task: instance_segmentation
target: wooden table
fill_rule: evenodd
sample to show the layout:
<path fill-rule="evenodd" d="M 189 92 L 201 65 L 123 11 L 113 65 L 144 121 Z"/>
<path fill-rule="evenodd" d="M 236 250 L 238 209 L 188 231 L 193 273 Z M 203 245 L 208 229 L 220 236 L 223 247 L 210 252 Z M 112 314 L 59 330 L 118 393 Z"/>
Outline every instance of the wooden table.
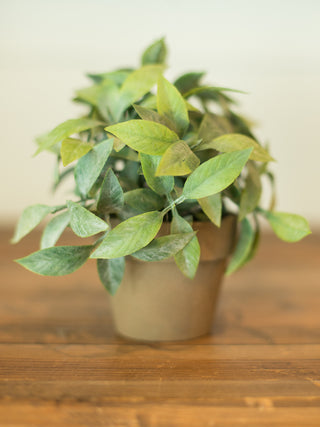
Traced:
<path fill-rule="evenodd" d="M 0 339 L 0 426 L 7 426 L 229 426 L 320 426 L 320 234 L 313 235 L 298 244 L 291 245 L 279 242 L 270 236 L 265 236 L 257 258 L 245 269 L 225 280 L 218 311 L 211 336 L 187 342 L 152 344 L 142 344 L 125 341 L 115 335 L 108 307 L 107 293 L 99 283 L 93 261 L 72 275 L 60 278 L 44 278 L 28 272 L 11 262 L 12 258 L 23 256 L 37 248 L 38 236 L 25 238 L 17 247 L 8 247 L 9 232 L 1 231 Z"/>

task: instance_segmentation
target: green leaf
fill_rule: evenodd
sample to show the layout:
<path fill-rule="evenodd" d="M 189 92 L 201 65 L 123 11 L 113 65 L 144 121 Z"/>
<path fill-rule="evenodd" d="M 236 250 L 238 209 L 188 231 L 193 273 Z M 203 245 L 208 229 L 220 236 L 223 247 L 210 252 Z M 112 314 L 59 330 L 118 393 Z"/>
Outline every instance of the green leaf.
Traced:
<path fill-rule="evenodd" d="M 248 168 L 248 174 L 245 181 L 245 187 L 241 194 L 239 214 L 239 220 L 241 220 L 249 213 L 253 212 L 258 205 L 260 198 L 262 189 L 259 171 L 253 162 L 248 162 L 247 166 Z"/>
<path fill-rule="evenodd" d="M 13 238 L 11 239 L 11 243 L 15 243 L 19 242 L 22 238 L 28 234 L 43 220 L 45 216 L 52 212 L 53 208 L 46 205 L 40 204 L 35 204 L 24 209 L 17 225 L 15 231 Z"/>
<path fill-rule="evenodd" d="M 246 163 L 253 148 L 243 150 L 219 155 L 201 164 L 186 180 L 183 191 L 184 198 L 195 199 L 199 199 L 218 193 L 226 188 L 238 177 Z"/>
<path fill-rule="evenodd" d="M 159 77 L 165 69 L 165 65 L 156 65 L 153 64 L 149 65 L 145 65 L 129 74 L 125 81 L 124 81 L 119 93 L 118 103 L 117 108 L 117 112 L 115 116 L 115 121 L 118 121 L 124 111 L 132 104 L 136 102 L 145 95 L 149 92 L 156 83 Z"/>
<path fill-rule="evenodd" d="M 142 56 L 142 65 L 153 64 L 161 64 L 165 63 L 166 59 L 167 52 L 167 48 L 163 37 L 149 46 L 147 48 L 144 52 Z"/>
<path fill-rule="evenodd" d="M 175 176 L 184 175 L 188 174 L 193 171 L 199 166 L 200 162 L 199 158 L 193 153 L 186 142 L 181 140 L 169 146 L 169 147 L 163 155 L 158 167 L 156 171 L 156 176 Z"/>
<path fill-rule="evenodd" d="M 186 131 L 188 129 L 189 123 L 188 111 L 184 99 L 180 93 L 175 86 L 168 82 L 164 77 L 160 76 L 158 81 L 157 102 L 157 107 L 159 114 L 165 117 L 174 124 L 178 134 L 183 135 Z"/>
<path fill-rule="evenodd" d="M 162 209 L 164 205 L 164 201 L 162 197 L 161 197 L 150 189 L 146 188 L 140 188 L 130 191 L 126 192 L 124 195 L 124 202 L 131 207 L 137 212 L 135 213 L 140 213 L 152 211 Z"/>
<path fill-rule="evenodd" d="M 129 218 L 121 223 L 109 232 L 98 248 L 92 253 L 91 258 L 101 258 L 105 259 L 116 258 L 131 254 L 148 245 L 158 232 L 161 226 L 163 218 L 162 214 L 157 211 L 153 211 Z"/>
<path fill-rule="evenodd" d="M 119 258 L 109 259 L 97 259 L 97 268 L 99 277 L 102 283 L 107 290 L 111 295 L 115 295 L 118 288 L 122 281 L 124 273 L 125 267 L 125 260 L 124 256 Z"/>
<path fill-rule="evenodd" d="M 68 137 L 75 134 L 104 124 L 96 120 L 85 118 L 81 118 L 79 119 L 74 119 L 68 120 L 60 124 L 44 137 L 41 139 L 41 143 L 38 148 L 35 154 L 36 155 L 42 151 L 50 148 L 59 142 Z"/>
<path fill-rule="evenodd" d="M 288 242 L 295 242 L 300 240 L 306 236 L 311 233 L 308 223 L 306 219 L 299 215 L 281 212 L 270 212 L 261 210 L 263 214 L 267 219 L 276 235 L 281 239 Z"/>
<path fill-rule="evenodd" d="M 193 279 L 196 273 L 200 259 L 200 246 L 198 240 L 195 235 L 188 244 L 174 256 L 176 264 L 184 275 L 188 278 Z M 175 211 L 174 212 L 171 225 L 171 234 L 189 233 L 193 232 L 192 226 L 183 218 Z"/>
<path fill-rule="evenodd" d="M 201 78 L 203 77 L 205 73 L 203 72 L 191 72 L 183 75 L 178 78 L 174 83 L 174 84 L 181 93 L 184 94 L 194 88 L 199 86 Z"/>
<path fill-rule="evenodd" d="M 20 265 L 33 272 L 41 275 L 50 276 L 60 276 L 72 273 L 83 265 L 88 258 L 92 249 L 92 246 L 59 246 L 57 247 L 50 247 L 33 253 L 26 257 L 16 260 Z"/>
<path fill-rule="evenodd" d="M 213 195 L 198 199 L 198 201 L 201 207 L 204 212 L 208 217 L 212 223 L 216 225 L 218 227 L 220 227 L 221 223 L 222 207 L 222 202 L 221 193 L 218 193 Z"/>
<path fill-rule="evenodd" d="M 247 261 L 255 239 L 255 233 L 248 219 L 244 218 L 241 222 L 240 234 L 239 237 L 236 248 L 233 254 L 227 269 L 226 274 L 229 275 L 237 270 L 243 266 Z"/>
<path fill-rule="evenodd" d="M 93 147 L 92 145 L 86 142 L 82 142 L 80 139 L 67 138 L 62 141 L 61 148 L 60 152 L 63 166 L 66 166 L 75 160 L 80 158 L 90 151 Z"/>
<path fill-rule="evenodd" d="M 126 144 L 135 150 L 146 154 L 155 155 L 162 155 L 172 143 L 179 140 L 179 138 L 176 133 L 172 131 L 165 126 L 155 122 L 140 120 L 129 120 L 131 121 L 122 122 L 105 128 L 106 131 L 114 135 Z"/>
<path fill-rule="evenodd" d="M 152 190 L 161 195 L 168 194 L 171 192 L 174 186 L 174 178 L 170 176 L 165 176 L 161 177 L 159 176 L 155 176 L 155 174 L 161 159 L 161 156 L 153 156 L 146 154 L 141 153 L 140 156 L 141 164 L 144 176 L 148 185 Z"/>
<path fill-rule="evenodd" d="M 68 200 L 67 204 L 70 214 L 70 225 L 75 234 L 81 237 L 88 237 L 96 234 L 100 232 L 104 231 L 108 228 L 108 224 L 104 221 L 85 208 L 74 202 Z"/>
<path fill-rule="evenodd" d="M 75 179 L 79 190 L 82 196 L 86 196 L 92 187 L 99 176 L 112 150 L 113 146 L 113 139 L 107 139 L 93 147 L 93 149 L 80 159 L 77 163 L 75 170 Z"/>
<path fill-rule="evenodd" d="M 222 152 L 228 153 L 241 150 L 252 147 L 253 150 L 250 156 L 250 159 L 264 162 L 275 161 L 264 148 L 263 148 L 253 139 L 244 135 L 233 133 L 235 134 L 226 134 L 214 139 L 209 142 L 205 142 L 201 144 L 197 147 L 197 150 L 212 149 Z"/>
<path fill-rule="evenodd" d="M 41 237 L 40 248 L 43 249 L 54 246 L 69 223 L 70 219 L 70 215 L 68 211 L 67 211 L 58 215 L 51 219 L 51 220 L 46 226 Z"/>
<path fill-rule="evenodd" d="M 97 211 L 104 214 L 113 213 L 117 213 L 123 207 L 124 201 L 124 197 L 122 189 L 118 179 L 111 168 L 109 168 L 105 176 L 104 180 L 102 184 L 100 193 L 97 205 Z"/>
<path fill-rule="evenodd" d="M 138 259 L 145 261 L 158 261 L 166 259 L 174 255 L 185 247 L 195 235 L 195 232 L 191 232 L 189 233 L 171 234 L 171 235 L 160 237 L 155 239 L 145 247 L 136 252 L 131 255 Z"/>

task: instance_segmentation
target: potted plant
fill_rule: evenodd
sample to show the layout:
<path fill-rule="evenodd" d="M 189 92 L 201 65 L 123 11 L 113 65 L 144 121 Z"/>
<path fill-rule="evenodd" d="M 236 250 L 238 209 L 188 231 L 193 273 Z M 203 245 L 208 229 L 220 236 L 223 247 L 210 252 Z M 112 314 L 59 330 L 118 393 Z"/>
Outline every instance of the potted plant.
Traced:
<path fill-rule="evenodd" d="M 110 293 L 116 326 L 120 335 L 143 340 L 166 340 L 190 338 L 208 333 L 222 276 L 234 272 L 254 257 L 259 241 L 259 217 L 266 218 L 278 237 L 289 242 L 297 241 L 310 233 L 307 221 L 301 216 L 274 211 L 274 196 L 268 209 L 260 205 L 262 187 L 261 178 L 266 175 L 273 188 L 274 178 L 268 166 L 274 160 L 253 134 L 249 122 L 237 113 L 231 89 L 201 84 L 203 73 L 193 72 L 182 75 L 173 84 L 164 78 L 166 51 L 165 41 L 161 39 L 149 46 L 142 55 L 141 66 L 137 69 L 121 69 L 101 74 L 89 74 L 94 85 L 76 92 L 75 101 L 86 105 L 88 109 L 86 116 L 66 121 L 38 140 L 37 154 L 48 149 L 57 157 L 56 188 L 69 174 L 73 174 L 75 200 L 68 200 L 61 206 L 34 205 L 25 209 L 16 227 L 13 243 L 18 242 L 48 215 L 53 215 L 43 231 L 40 250 L 16 261 L 21 265 L 38 274 L 56 276 L 72 273 L 90 259 L 96 259 L 99 278 Z M 81 238 L 93 237 L 89 244 L 74 246 L 56 246 L 57 240 L 68 226 Z M 240 227 L 236 243 L 237 223 Z M 233 250 L 228 266 L 227 261 Z"/>

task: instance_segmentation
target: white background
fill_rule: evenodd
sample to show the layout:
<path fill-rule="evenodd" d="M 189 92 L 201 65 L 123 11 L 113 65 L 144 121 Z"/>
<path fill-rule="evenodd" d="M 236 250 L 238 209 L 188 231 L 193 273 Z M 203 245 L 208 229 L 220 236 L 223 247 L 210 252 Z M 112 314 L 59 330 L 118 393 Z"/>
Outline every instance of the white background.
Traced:
<path fill-rule="evenodd" d="M 173 77 L 184 71 L 207 71 L 207 81 L 217 85 L 238 88 L 250 93 L 237 96 L 242 106 L 241 110 L 258 123 L 257 133 L 262 140 L 270 142 L 272 154 L 278 161 L 274 167 L 278 180 L 278 209 L 305 215 L 313 225 L 320 225 L 319 167 L 320 149 L 319 131 L 320 67 L 320 0 L 227 0 L 167 1 L 126 0 L 118 1 L 96 0 L 0 0 L 0 85 L 1 148 L 0 165 L 1 203 L 0 225 L 12 225 L 26 205 L 36 203 L 54 204 L 66 195 L 61 193 L 53 199 L 50 190 L 53 159 L 47 152 L 32 158 L 35 148 L 34 137 L 51 129 L 60 122 L 78 115 L 80 107 L 69 102 L 75 89 L 90 84 L 84 76 L 85 72 L 101 72 L 128 65 L 137 66 L 139 56 L 146 46 L 155 39 L 165 35 L 170 50 L 169 59 L 170 70 L 167 75 Z"/>

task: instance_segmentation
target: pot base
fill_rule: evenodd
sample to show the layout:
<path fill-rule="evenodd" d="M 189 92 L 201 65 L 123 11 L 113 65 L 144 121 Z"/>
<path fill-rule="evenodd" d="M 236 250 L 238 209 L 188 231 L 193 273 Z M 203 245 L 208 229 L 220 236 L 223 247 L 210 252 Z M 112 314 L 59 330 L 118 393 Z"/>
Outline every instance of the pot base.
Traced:
<path fill-rule="evenodd" d="M 205 261 L 200 263 L 195 279 L 191 280 L 184 277 L 173 262 L 145 263 L 129 259 L 127 262 L 125 278 L 111 302 L 116 329 L 120 335 L 136 340 L 153 341 L 185 340 L 209 334 L 211 330 L 213 317 L 221 282 L 225 269 L 225 261 Z"/>

